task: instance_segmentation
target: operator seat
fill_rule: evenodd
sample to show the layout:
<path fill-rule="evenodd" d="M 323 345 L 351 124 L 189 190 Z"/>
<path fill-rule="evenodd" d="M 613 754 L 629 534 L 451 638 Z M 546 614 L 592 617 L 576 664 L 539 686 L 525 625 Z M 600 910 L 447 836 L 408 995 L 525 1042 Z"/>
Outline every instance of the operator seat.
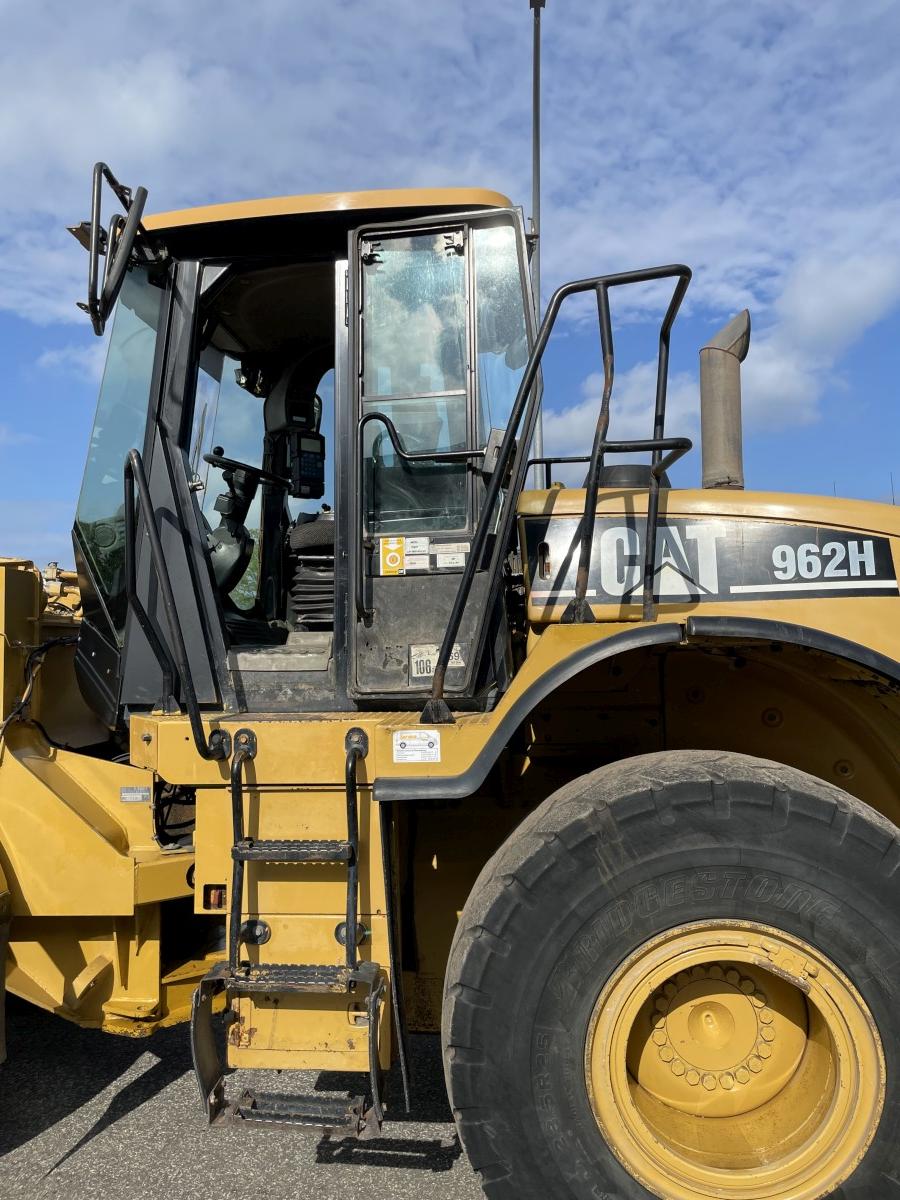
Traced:
<path fill-rule="evenodd" d="M 326 509 L 317 514 L 301 514 L 290 530 L 288 539 L 292 568 L 292 579 L 290 589 L 290 606 L 293 629 L 300 631 L 332 631 L 334 627 L 335 594 L 334 577 L 334 547 L 335 527 L 333 511 Z"/>

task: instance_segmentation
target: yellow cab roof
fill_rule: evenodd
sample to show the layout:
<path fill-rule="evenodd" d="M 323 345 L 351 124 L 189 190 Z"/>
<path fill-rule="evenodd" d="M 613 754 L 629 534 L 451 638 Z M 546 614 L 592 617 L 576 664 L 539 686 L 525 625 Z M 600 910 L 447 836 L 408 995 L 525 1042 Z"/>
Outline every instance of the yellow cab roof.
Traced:
<path fill-rule="evenodd" d="M 512 202 L 503 194 L 489 189 L 449 187 L 443 188 L 391 189 L 299 195 L 222 203 L 145 216 L 142 223 L 148 231 L 168 231 L 193 226 L 275 217 L 351 212 L 406 209 L 438 211 L 512 207 Z"/>

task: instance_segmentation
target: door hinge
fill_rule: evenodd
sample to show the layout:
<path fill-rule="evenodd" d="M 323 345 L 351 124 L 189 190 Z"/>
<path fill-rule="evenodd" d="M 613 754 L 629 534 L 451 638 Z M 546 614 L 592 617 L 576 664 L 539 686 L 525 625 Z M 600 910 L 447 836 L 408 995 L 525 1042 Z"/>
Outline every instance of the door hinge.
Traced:
<path fill-rule="evenodd" d="M 445 251 L 448 255 L 452 253 L 459 255 L 464 254 L 466 242 L 466 233 L 465 229 L 459 229 L 444 234 Z"/>

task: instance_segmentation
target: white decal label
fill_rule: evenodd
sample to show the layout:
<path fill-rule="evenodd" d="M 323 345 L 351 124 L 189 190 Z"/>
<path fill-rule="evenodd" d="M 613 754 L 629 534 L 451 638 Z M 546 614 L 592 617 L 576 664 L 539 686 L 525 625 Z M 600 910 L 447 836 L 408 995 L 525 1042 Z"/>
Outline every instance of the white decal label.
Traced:
<path fill-rule="evenodd" d="M 410 554 L 408 549 L 405 556 L 405 565 L 407 571 L 418 570 L 428 571 L 430 568 L 430 556 L 427 554 Z"/>
<path fill-rule="evenodd" d="M 466 556 L 464 553 L 438 553 L 436 556 L 436 564 L 437 568 L 456 568 L 465 566 Z"/>
<path fill-rule="evenodd" d="M 409 646 L 409 667 L 410 681 L 433 678 L 440 647 L 436 644 L 415 644 Z M 466 667 L 465 658 L 462 644 L 454 642 L 448 665 L 448 670 Z"/>
<path fill-rule="evenodd" d="M 125 803 L 149 803 L 151 798 L 151 790 L 149 786 L 120 786 L 120 802 Z"/>
<path fill-rule="evenodd" d="M 412 555 L 429 555 L 429 537 L 407 537 L 405 540 L 405 549 L 407 556 Z"/>
<path fill-rule="evenodd" d="M 446 543 L 433 542 L 431 548 L 434 553 L 441 554 L 459 554 L 463 555 L 468 553 L 470 549 L 470 542 Z"/>
<path fill-rule="evenodd" d="M 398 763 L 441 762 L 440 734 L 438 730 L 423 729 L 397 730 L 393 735 L 393 762 Z"/>

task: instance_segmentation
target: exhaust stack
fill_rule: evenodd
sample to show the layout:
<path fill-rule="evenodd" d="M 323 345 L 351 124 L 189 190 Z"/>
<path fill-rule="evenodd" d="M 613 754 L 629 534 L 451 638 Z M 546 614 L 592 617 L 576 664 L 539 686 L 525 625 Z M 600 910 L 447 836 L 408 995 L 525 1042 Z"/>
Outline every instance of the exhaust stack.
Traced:
<path fill-rule="evenodd" d="M 744 489 L 742 446 L 741 365 L 749 350 L 751 326 L 750 313 L 746 308 L 720 330 L 700 351 L 701 434 L 702 438 L 702 487 L 708 488 Z"/>

